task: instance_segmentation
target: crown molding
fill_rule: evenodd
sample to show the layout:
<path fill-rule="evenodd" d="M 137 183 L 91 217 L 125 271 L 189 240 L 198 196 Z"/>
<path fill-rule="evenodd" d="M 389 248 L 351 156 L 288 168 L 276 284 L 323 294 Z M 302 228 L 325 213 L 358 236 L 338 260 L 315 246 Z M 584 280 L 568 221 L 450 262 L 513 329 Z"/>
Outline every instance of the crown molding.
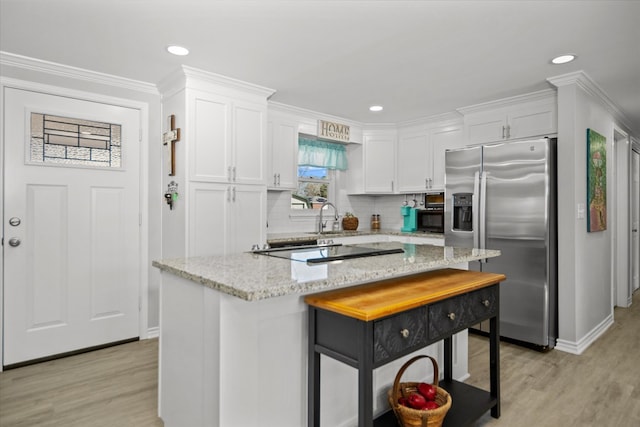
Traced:
<path fill-rule="evenodd" d="M 529 93 L 500 99 L 478 104 L 459 108 L 455 110 L 464 115 L 482 111 L 489 109 L 502 108 L 527 102 L 553 100 L 555 103 L 556 97 L 556 89 L 545 89 L 538 91 Z"/>
<path fill-rule="evenodd" d="M 610 112 L 614 117 L 617 120 L 629 129 L 631 129 L 629 122 L 620 108 L 613 102 L 599 85 L 587 75 L 583 70 L 547 78 L 547 81 L 551 84 L 559 88 L 565 86 L 575 85 L 577 86 L 590 95 L 600 100 L 604 106 L 606 110 Z"/>
<path fill-rule="evenodd" d="M 361 128 L 365 126 L 363 123 L 351 120 L 341 117 L 335 116 L 299 107 L 293 106 L 270 100 L 268 104 L 269 111 L 278 113 L 294 115 L 311 119 L 315 121 L 319 119 L 337 122 L 352 126 Z"/>
<path fill-rule="evenodd" d="M 171 96 L 186 87 L 187 88 L 208 91 L 215 91 L 224 94 L 233 95 L 232 92 L 236 91 L 246 94 L 257 96 L 263 99 L 269 99 L 276 91 L 276 90 L 222 75 L 187 66 L 182 65 L 158 83 L 158 88 L 163 97 Z M 216 87 L 212 90 L 212 85 Z"/>
<path fill-rule="evenodd" d="M 43 60 L 38 59 L 15 54 L 3 51 L 0 51 L 0 65 L 38 72 L 68 78 L 106 85 L 149 94 L 158 95 L 159 93 L 157 88 L 154 84 L 98 72 Z"/>

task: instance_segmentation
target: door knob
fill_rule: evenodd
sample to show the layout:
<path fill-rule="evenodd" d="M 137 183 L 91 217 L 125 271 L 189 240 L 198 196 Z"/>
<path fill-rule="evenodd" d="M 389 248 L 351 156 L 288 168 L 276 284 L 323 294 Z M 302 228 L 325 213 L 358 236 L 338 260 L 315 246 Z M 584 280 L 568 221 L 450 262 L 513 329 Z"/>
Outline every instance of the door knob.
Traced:
<path fill-rule="evenodd" d="M 9 219 L 9 224 L 12 226 L 16 226 L 20 225 L 21 222 L 20 218 L 16 217 L 13 217 Z"/>
<path fill-rule="evenodd" d="M 19 246 L 21 242 L 20 239 L 16 238 L 11 238 L 9 241 L 9 245 L 13 247 L 15 247 Z"/>

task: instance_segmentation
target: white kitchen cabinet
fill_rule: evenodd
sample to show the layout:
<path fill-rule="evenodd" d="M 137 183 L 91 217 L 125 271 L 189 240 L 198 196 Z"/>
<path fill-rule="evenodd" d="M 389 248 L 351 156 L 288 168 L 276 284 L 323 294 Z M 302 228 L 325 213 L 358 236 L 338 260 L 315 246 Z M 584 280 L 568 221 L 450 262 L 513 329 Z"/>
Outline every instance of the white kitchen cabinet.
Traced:
<path fill-rule="evenodd" d="M 431 123 L 424 125 L 399 131 L 398 144 L 398 159 L 397 163 L 398 191 L 402 193 L 416 193 L 434 190 L 444 190 L 444 151 L 449 148 L 458 148 L 464 146 L 462 121 L 458 119 Z"/>
<path fill-rule="evenodd" d="M 398 189 L 399 193 L 422 192 L 429 188 L 429 180 L 432 168 L 430 164 L 431 156 L 430 152 L 431 148 L 427 131 L 426 130 L 421 133 L 413 134 L 400 135 L 398 139 L 397 173 Z"/>
<path fill-rule="evenodd" d="M 266 243 L 267 101 L 273 90 L 184 66 L 160 84 L 163 115 L 175 115 L 176 127 L 181 128 L 181 138 L 175 145 L 175 175 L 163 177 L 163 187 L 173 184 L 177 186 L 179 197 L 171 210 L 167 205 L 162 213 L 163 231 L 163 253 L 178 257 L 214 254 L 227 254 L 251 250 L 252 245 Z"/>
<path fill-rule="evenodd" d="M 199 183 L 194 183 L 190 188 L 189 232 L 188 251 L 190 256 L 219 255 L 249 251 L 253 245 L 266 242 L 266 192 L 263 186 Z"/>
<path fill-rule="evenodd" d="M 189 129 L 193 129 L 193 142 L 190 146 L 191 171 L 190 176 L 191 180 L 245 184 L 266 184 L 266 157 L 267 147 L 265 139 L 266 133 L 266 102 L 262 103 L 231 98 L 206 91 L 190 90 L 188 94 L 189 111 L 194 112 L 190 116 Z"/>
<path fill-rule="evenodd" d="M 267 185 L 270 190 L 291 190 L 296 188 L 297 184 L 298 142 L 298 123 L 274 117 L 269 119 L 269 136 L 268 140 L 269 154 L 269 158 L 267 180 Z"/>
<path fill-rule="evenodd" d="M 431 167 L 430 190 L 444 190 L 445 180 L 445 151 L 448 149 L 462 148 L 465 144 L 462 123 L 441 127 L 431 130 L 430 136 L 431 144 Z"/>
<path fill-rule="evenodd" d="M 557 100 L 554 90 L 546 90 L 531 94 L 458 109 L 464 116 L 465 140 L 469 145 L 483 143 L 552 135 L 557 134 Z"/>
<path fill-rule="evenodd" d="M 393 194 L 396 190 L 395 183 L 396 175 L 395 171 L 396 143 L 396 134 L 395 129 L 391 131 L 387 130 L 365 132 L 363 136 L 363 144 L 351 144 L 348 148 L 348 160 L 349 164 L 347 173 L 348 179 L 348 193 L 353 194 Z"/>

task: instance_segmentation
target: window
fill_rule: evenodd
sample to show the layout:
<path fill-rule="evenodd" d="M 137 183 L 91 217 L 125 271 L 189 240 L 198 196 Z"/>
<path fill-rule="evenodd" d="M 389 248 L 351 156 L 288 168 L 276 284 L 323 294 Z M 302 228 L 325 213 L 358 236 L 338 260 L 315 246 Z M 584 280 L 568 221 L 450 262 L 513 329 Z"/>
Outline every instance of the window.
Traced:
<path fill-rule="evenodd" d="M 51 163 L 55 164 L 89 166 L 103 168 L 121 168 L 121 125 L 36 113 L 31 113 L 30 161 L 36 163 Z"/>
<path fill-rule="evenodd" d="M 291 209 L 319 209 L 323 203 L 332 198 L 334 175 L 334 170 L 346 170 L 347 166 L 346 150 L 344 145 L 318 140 L 314 137 L 299 135 L 298 144 L 298 188 L 291 198 Z"/>
<path fill-rule="evenodd" d="M 329 192 L 332 182 L 331 177 L 332 175 L 328 169 L 324 167 L 310 166 L 298 166 L 298 187 L 296 192 L 292 194 L 291 209 L 320 209 L 321 205 L 329 199 Z"/>

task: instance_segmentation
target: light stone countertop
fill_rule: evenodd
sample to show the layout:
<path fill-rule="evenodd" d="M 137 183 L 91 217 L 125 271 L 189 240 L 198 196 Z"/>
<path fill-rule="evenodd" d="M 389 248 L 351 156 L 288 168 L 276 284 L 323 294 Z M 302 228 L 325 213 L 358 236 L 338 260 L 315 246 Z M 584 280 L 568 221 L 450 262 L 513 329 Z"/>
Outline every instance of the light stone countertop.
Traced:
<path fill-rule="evenodd" d="M 402 248 L 404 253 L 391 254 L 312 265 L 306 263 L 256 254 L 250 252 L 224 256 L 206 256 L 153 261 L 153 265 L 161 270 L 225 293 L 249 301 L 254 301 L 293 294 L 315 292 L 403 276 L 446 267 L 479 259 L 497 257 L 501 251 L 466 248 L 445 247 L 429 245 L 406 244 L 395 242 L 369 243 L 356 246 L 385 249 Z"/>

